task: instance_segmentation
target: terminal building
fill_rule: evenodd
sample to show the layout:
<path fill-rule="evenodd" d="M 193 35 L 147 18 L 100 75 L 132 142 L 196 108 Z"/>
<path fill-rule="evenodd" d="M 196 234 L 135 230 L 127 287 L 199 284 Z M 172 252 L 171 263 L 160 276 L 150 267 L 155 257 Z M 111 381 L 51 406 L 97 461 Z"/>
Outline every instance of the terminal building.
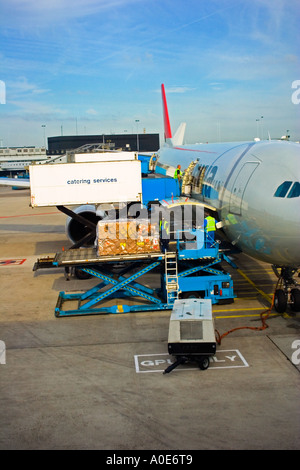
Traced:
<path fill-rule="evenodd" d="M 64 155 L 68 152 L 84 146 L 89 146 L 98 145 L 111 150 L 118 150 L 136 152 L 155 152 L 160 148 L 159 138 L 159 134 L 131 134 L 123 133 L 125 134 L 97 135 L 78 135 L 64 136 L 48 137 L 48 150 L 44 147 L 0 147 L 0 172 L 1 176 L 11 176 L 16 173 L 24 173 L 28 168 L 28 166 L 34 163 L 52 159 L 57 156 Z"/>
<path fill-rule="evenodd" d="M 127 151 L 154 152 L 159 149 L 159 134 L 148 134 L 144 133 L 142 134 L 127 134 L 95 135 L 78 135 L 64 136 L 48 137 L 48 155 L 54 156 L 64 154 L 68 151 L 81 147 L 88 144 L 103 144 L 111 149 Z"/>
<path fill-rule="evenodd" d="M 17 172 L 24 172 L 27 167 L 35 162 L 39 161 L 43 161 L 48 159 L 46 149 L 45 147 L 37 147 L 31 146 L 29 147 L 0 147 L 0 170 L 1 176 L 11 175 Z"/>

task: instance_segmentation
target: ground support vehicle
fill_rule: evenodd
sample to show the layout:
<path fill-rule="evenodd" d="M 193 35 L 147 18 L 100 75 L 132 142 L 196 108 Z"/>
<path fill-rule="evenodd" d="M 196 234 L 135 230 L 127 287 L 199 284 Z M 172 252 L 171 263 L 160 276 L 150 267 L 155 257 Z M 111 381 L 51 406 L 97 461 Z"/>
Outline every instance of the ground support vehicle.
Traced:
<path fill-rule="evenodd" d="M 96 161 L 87 161 L 35 167 L 30 167 L 31 199 L 31 206 L 55 206 L 71 218 L 81 235 L 69 250 L 58 253 L 52 258 L 39 259 L 35 264 L 34 269 L 57 267 L 64 267 L 66 274 L 73 270 L 82 280 L 88 275 L 100 280 L 98 284 L 85 292 L 73 293 L 60 292 L 54 314 L 60 316 L 159 310 L 171 309 L 176 299 L 188 297 L 199 297 L 211 300 L 212 304 L 224 302 L 232 302 L 234 298 L 231 276 L 218 267 L 223 260 L 230 261 L 219 248 L 218 242 L 209 247 L 201 224 L 195 224 L 197 219 L 192 216 L 191 225 L 182 232 L 172 222 L 171 240 L 166 244 L 161 242 L 157 252 L 121 254 L 110 256 L 100 256 L 93 244 L 99 222 L 96 208 L 92 218 L 87 217 L 87 209 L 96 203 L 121 204 L 125 200 L 124 213 L 122 208 L 112 212 L 120 221 L 129 216 L 135 218 L 134 214 L 128 214 L 133 205 L 143 207 L 149 218 L 156 208 L 169 210 L 177 208 L 180 213 L 181 207 L 203 205 L 186 197 L 180 197 L 180 186 L 177 180 L 169 176 L 155 173 L 155 155 L 138 155 L 125 152 L 118 152 L 108 156 L 103 154 L 96 156 Z M 150 288 L 148 283 L 143 282 L 143 276 L 151 272 L 160 278 L 159 288 Z M 86 204 L 74 209 L 67 207 L 79 204 Z M 112 220 L 108 212 L 107 221 Z M 71 234 L 70 223 L 67 234 Z M 104 212 L 101 217 L 103 222 L 105 218 Z M 120 266 L 117 273 L 115 265 Z"/>
<path fill-rule="evenodd" d="M 43 267 L 62 267 L 68 270 L 74 268 L 101 281 L 98 284 L 84 292 L 74 293 L 60 292 L 55 309 L 55 314 L 58 318 L 62 316 L 111 313 L 124 313 L 142 311 L 150 311 L 172 309 L 175 301 L 181 298 L 189 298 L 196 297 L 210 299 L 212 304 L 232 302 L 234 298 L 233 283 L 230 275 L 218 266 L 222 261 L 231 261 L 220 251 L 217 242 L 214 247 L 206 248 L 201 245 L 205 236 L 202 229 L 196 229 L 192 231 L 195 238 L 192 246 L 187 246 L 178 239 L 173 240 L 166 251 L 162 252 L 128 254 L 116 256 L 98 256 L 95 248 L 86 248 L 72 249 L 58 253 L 51 259 L 40 259 L 35 269 Z M 158 288 L 149 287 L 149 282 L 143 283 L 141 278 L 152 271 L 160 280 Z"/>
<path fill-rule="evenodd" d="M 210 363 L 210 357 L 214 355 L 216 351 L 216 343 L 215 330 L 211 303 L 211 299 L 187 299 L 185 300 L 176 300 L 173 307 L 170 318 L 168 340 L 168 352 L 176 358 L 176 361 L 167 368 L 164 373 L 169 373 L 179 365 L 191 362 L 196 362 L 200 369 L 204 370 L 208 368 Z"/>

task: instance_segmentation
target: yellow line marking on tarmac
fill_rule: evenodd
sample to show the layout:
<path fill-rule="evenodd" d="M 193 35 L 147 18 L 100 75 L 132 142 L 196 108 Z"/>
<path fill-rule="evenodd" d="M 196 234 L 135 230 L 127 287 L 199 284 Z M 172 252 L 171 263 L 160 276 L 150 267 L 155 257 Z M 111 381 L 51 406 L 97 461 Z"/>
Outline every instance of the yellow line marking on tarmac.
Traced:
<path fill-rule="evenodd" d="M 235 284 L 238 284 L 239 286 L 243 286 L 247 284 L 249 282 L 244 279 L 242 280 L 235 280 Z M 277 281 L 271 280 L 269 281 L 260 283 L 261 286 L 269 286 L 277 283 L 275 282 Z M 256 282 L 260 281 L 259 280 L 259 279 L 257 280 L 256 278 Z"/>
<path fill-rule="evenodd" d="M 241 296 L 245 296 L 248 295 L 249 297 L 249 299 L 254 299 L 257 297 L 253 297 L 255 293 L 255 292 L 250 291 L 246 290 L 239 289 L 235 291 Z M 273 292 L 271 293 L 266 293 L 267 296 L 268 294 L 271 298 L 273 296 Z M 245 299 L 248 297 L 238 297 L 236 298 L 241 298 Z"/>
<path fill-rule="evenodd" d="M 215 316 L 216 319 L 220 319 L 237 318 L 255 317 L 260 317 L 260 314 L 248 314 L 244 315 L 229 315 L 219 316 Z M 278 316 L 281 314 L 271 313 L 273 314 L 269 314 L 268 316 Z"/>
<path fill-rule="evenodd" d="M 265 312 L 262 307 L 252 307 L 250 308 L 244 308 L 222 309 L 214 310 L 214 314 L 216 319 L 240 318 L 251 317 L 257 317 L 261 316 L 261 314 Z M 272 294 L 268 294 L 261 290 L 257 286 L 241 269 L 237 269 L 238 272 L 245 280 L 248 283 L 261 295 L 271 304 L 272 302 L 273 292 Z M 224 315 L 218 315 L 222 312 L 254 311 L 259 309 L 261 312 L 260 314 L 256 314 Z M 281 314 L 275 313 L 269 313 L 268 317 L 269 316 L 278 316 Z M 243 300 L 247 300 L 244 297 Z M 248 299 L 252 300 L 252 298 Z"/>
<path fill-rule="evenodd" d="M 253 297 L 247 297 L 239 296 L 241 297 L 236 297 L 235 300 L 257 300 L 257 297 L 251 296 Z"/>
<path fill-rule="evenodd" d="M 240 269 L 237 269 L 237 270 L 239 273 L 241 275 L 248 281 L 250 285 L 254 287 L 263 297 L 267 299 L 270 304 L 271 302 L 271 301 L 269 297 L 265 292 L 258 288 L 254 282 Z"/>
<path fill-rule="evenodd" d="M 256 307 L 246 308 L 240 307 L 242 308 L 225 309 L 215 310 L 215 313 L 224 312 L 244 311 L 250 311 L 259 310 L 263 310 L 263 309 L 262 305 L 261 307 Z"/>
<path fill-rule="evenodd" d="M 266 270 L 263 268 L 259 269 L 251 270 L 247 270 L 247 273 L 255 273 L 266 274 L 266 273 L 270 274 L 274 274 L 275 273 L 271 270 Z"/>

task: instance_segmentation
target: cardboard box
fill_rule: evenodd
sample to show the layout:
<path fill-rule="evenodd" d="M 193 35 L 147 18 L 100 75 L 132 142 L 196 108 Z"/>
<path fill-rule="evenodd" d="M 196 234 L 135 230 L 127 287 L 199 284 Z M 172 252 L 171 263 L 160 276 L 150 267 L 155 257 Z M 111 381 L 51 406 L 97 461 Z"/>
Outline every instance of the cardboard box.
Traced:
<path fill-rule="evenodd" d="M 124 219 L 122 220 L 107 221 L 103 220 L 98 222 L 97 227 L 97 235 L 96 239 L 98 256 L 110 256 L 126 254 L 148 253 L 155 252 L 160 252 L 159 235 L 158 229 L 156 224 L 150 224 L 150 221 L 146 219 Z"/>

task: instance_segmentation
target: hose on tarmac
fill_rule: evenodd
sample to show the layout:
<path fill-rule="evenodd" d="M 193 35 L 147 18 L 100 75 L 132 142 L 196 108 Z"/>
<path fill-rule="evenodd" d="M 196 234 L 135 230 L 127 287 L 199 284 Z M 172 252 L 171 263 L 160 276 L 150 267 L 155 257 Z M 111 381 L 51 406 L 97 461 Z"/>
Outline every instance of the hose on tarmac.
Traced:
<path fill-rule="evenodd" d="M 262 324 L 260 327 L 256 327 L 244 326 L 234 328 L 226 332 L 221 335 L 220 334 L 215 328 L 215 331 L 216 341 L 218 345 L 220 345 L 223 338 L 229 334 L 235 331 L 243 329 L 248 329 L 253 330 L 260 331 L 264 330 L 268 328 L 268 323 L 267 325 L 266 321 L 270 315 L 274 305 L 275 295 L 280 280 L 278 280 L 273 294 L 271 304 L 269 308 L 260 313 L 260 317 Z"/>

